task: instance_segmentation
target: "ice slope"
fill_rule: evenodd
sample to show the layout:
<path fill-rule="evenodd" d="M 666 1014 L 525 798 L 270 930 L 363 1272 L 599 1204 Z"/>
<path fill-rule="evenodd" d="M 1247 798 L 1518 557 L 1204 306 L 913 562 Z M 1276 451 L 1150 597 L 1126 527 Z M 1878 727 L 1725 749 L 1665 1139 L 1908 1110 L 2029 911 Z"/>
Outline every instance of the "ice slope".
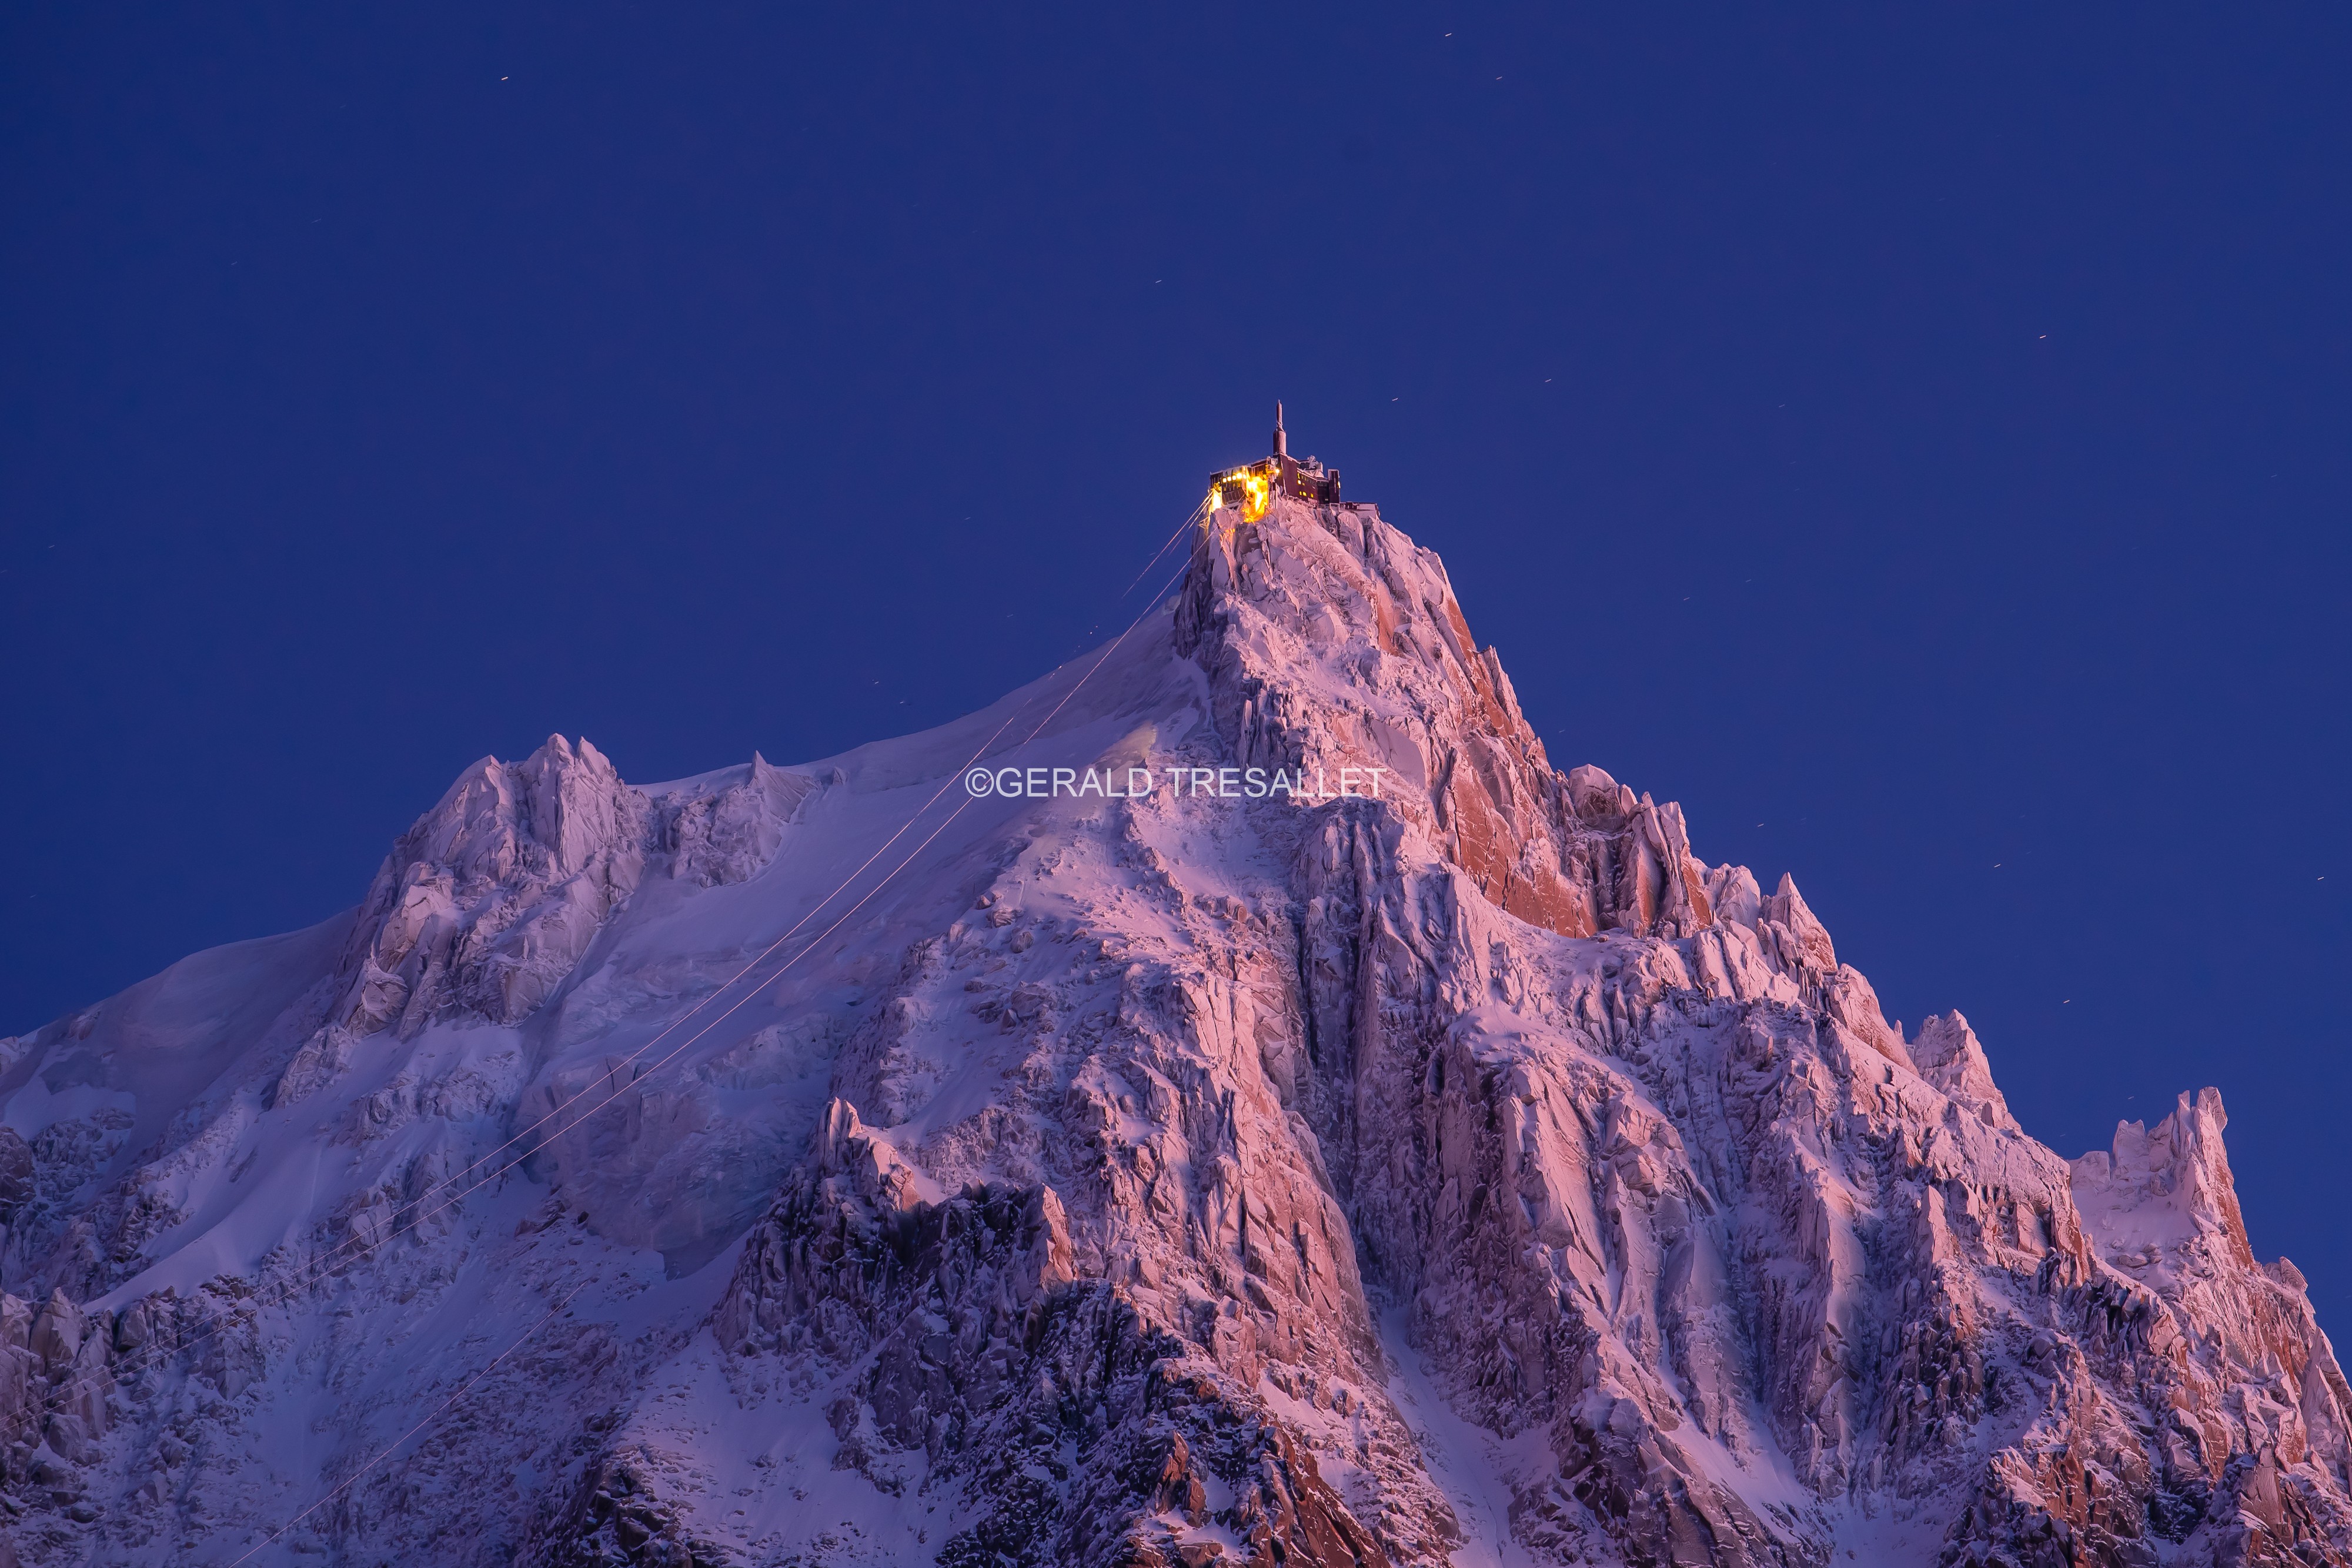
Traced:
<path fill-rule="evenodd" d="M 0 1562 L 910 1563 L 2352 1563 L 2352 1397 L 2289 1263 L 2257 1264 L 2244 1240 L 2210 1090 L 2070 1166 L 2018 1127 L 1964 1019 L 1891 1025 L 1794 886 L 1697 859 L 1681 813 L 1589 767 L 1556 771 L 1435 559 L 1364 506 L 1212 515 L 1177 597 L 1123 638 L 956 724 L 787 768 L 752 763 L 634 789 L 584 740 L 474 766 L 400 841 L 353 914 L 301 934 L 217 950 L 0 1050 Z M 962 773 L 990 768 L 1154 772 L 1149 796 L 971 797 Z M 1251 771 L 1370 799 L 1223 794 Z"/>

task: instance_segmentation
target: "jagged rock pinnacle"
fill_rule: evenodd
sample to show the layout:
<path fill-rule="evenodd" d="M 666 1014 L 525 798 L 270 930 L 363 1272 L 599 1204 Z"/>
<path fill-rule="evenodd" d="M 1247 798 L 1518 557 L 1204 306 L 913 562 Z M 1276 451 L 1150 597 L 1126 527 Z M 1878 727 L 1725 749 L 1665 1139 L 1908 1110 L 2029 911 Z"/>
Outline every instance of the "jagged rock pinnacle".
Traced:
<path fill-rule="evenodd" d="M 1027 1564 L 2194 1564 L 2352 1563 L 2352 1396 L 2291 1263 L 2255 1260 L 2209 1090 L 2071 1166 L 2017 1124 L 1964 1017 L 1895 1027 L 1789 877 L 1705 862 L 1681 811 L 1588 764 L 1555 768 L 1437 561 L 1370 508 L 1276 496 L 1260 517 L 1212 516 L 1171 610 L 1129 639 L 960 723 L 792 769 L 751 764 L 639 789 L 583 740 L 472 768 L 398 843 L 358 909 L 310 932 L 195 956 L 124 995 L 0 1048 L 13 1143 L 0 1136 L 0 1477 L 23 1563 L 230 1558 L 349 1479 L 283 1549 L 352 1561 Z M 1008 777 L 1150 777 L 1151 789 L 973 799 L 878 886 L 871 852 L 979 756 Z M 520 1336 L 526 1341 L 460 1405 L 437 1406 Z M 428 1434 L 362 1475 L 359 1466 L 429 1415 Z M 1227 790 L 1274 773 L 1318 789 Z"/>

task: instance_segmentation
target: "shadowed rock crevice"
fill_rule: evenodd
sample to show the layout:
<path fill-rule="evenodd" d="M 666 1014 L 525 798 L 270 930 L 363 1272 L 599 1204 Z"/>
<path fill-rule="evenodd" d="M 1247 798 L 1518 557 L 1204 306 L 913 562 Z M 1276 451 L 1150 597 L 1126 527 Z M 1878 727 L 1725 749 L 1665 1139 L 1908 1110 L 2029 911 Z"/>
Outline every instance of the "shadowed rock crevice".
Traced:
<path fill-rule="evenodd" d="M 1435 559 L 1365 507 L 1282 500 L 1208 518 L 1176 603 L 1120 644 L 960 723 L 791 770 L 764 762 L 639 789 L 583 740 L 474 768 L 402 839 L 359 910 L 310 932 L 206 955 L 0 1051 L 12 1138 L 0 1143 L 0 1486 L 25 1563 L 222 1561 L 327 1493 L 283 1550 L 325 1560 L 564 1564 L 1420 1565 L 1487 1561 L 1726 1567 L 2352 1564 L 2352 1396 L 2292 1263 L 2257 1260 L 2210 1089 L 2070 1165 L 2019 1125 L 1965 1017 L 1894 1023 L 1788 875 L 1703 861 L 1682 812 L 1588 764 L 1555 769 Z M 929 809 L 971 759 L 1162 785 Z"/>

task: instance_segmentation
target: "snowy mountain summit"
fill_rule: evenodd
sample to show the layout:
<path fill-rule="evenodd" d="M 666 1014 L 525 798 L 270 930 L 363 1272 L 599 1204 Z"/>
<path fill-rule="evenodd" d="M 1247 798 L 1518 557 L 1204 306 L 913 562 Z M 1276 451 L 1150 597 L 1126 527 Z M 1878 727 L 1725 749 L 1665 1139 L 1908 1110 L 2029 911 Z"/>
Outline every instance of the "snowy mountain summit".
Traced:
<path fill-rule="evenodd" d="M 1183 1564 L 2352 1564 L 2352 1395 L 2290 1263 L 2257 1263 L 2239 1217 L 2212 1090 L 2070 1165 L 2019 1126 L 1963 1017 L 1894 1026 L 1796 889 L 1697 858 L 1681 812 L 1589 766 L 1555 769 L 1438 560 L 1318 473 L 1295 484 L 1223 486 L 1173 596 L 1118 641 L 959 723 L 816 762 L 633 788 L 584 740 L 471 768 L 397 844 L 357 908 L 311 930 L 198 954 L 118 997 L 0 1046 L 0 1563 Z"/>

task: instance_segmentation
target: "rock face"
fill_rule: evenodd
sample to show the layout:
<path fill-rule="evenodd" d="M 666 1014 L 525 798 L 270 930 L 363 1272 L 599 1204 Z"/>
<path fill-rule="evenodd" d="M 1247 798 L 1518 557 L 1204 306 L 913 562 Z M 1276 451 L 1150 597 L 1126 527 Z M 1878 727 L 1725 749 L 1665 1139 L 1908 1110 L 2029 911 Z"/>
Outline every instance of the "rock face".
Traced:
<path fill-rule="evenodd" d="M 528 1017 L 578 963 L 603 920 L 634 891 L 642 873 L 649 832 L 647 802 L 619 780 L 609 761 L 583 739 L 576 750 L 559 735 L 517 766 L 487 758 L 474 765 L 394 848 L 362 904 L 342 966 L 352 979 L 333 1022 L 361 1036 L 392 1025 L 412 1036 L 433 1018 L 461 1009 L 505 1024 Z"/>
<path fill-rule="evenodd" d="M 13 1143 L 0 1137 L 0 1473 L 23 1562 L 404 1561 L 541 1563 L 1979 1564 L 2352 1564 L 2352 1396 L 2291 1264 L 2256 1262 L 2233 1195 L 2214 1091 L 2070 1165 L 2020 1127 L 1958 1012 L 1903 1035 L 1787 878 L 1698 860 L 1681 813 L 1588 766 L 1556 771 L 1436 561 L 1368 508 L 1279 501 L 1258 521 L 1213 515 L 1178 600 L 1129 637 L 966 722 L 796 770 L 752 766 L 640 791 L 584 742 L 474 768 L 401 841 L 357 913 L 315 932 L 197 959 L 0 1051 Z M 957 780 L 973 760 L 1073 776 L 1049 799 L 970 800 Z"/>

